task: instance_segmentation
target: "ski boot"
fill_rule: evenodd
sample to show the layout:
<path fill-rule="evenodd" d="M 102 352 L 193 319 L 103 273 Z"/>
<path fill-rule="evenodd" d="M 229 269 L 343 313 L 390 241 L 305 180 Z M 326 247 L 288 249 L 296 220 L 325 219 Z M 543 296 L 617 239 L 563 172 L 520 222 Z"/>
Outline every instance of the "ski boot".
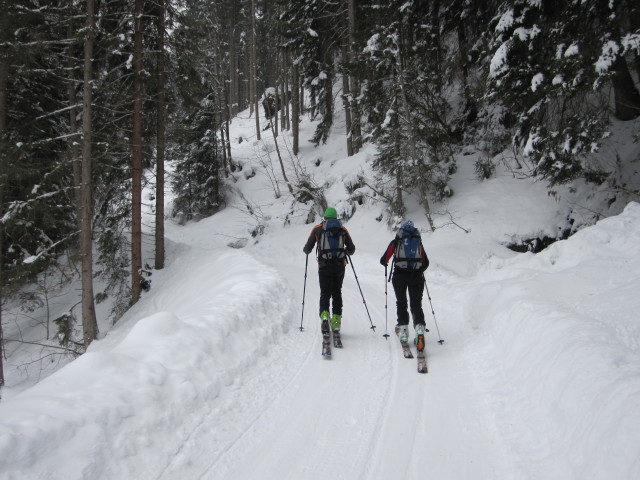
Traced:
<path fill-rule="evenodd" d="M 338 331 L 339 333 L 341 326 L 341 315 L 337 314 L 333 314 L 331 318 L 331 327 L 334 332 Z"/>
<path fill-rule="evenodd" d="M 409 335 L 408 326 L 406 325 L 397 325 L 395 328 L 396 334 L 399 338 L 402 344 L 406 344 L 408 341 Z"/>
<path fill-rule="evenodd" d="M 418 352 L 420 352 L 424 351 L 425 343 L 425 332 L 428 331 L 423 324 L 419 324 L 415 326 L 416 337 L 415 338 L 415 344 L 417 348 Z"/>
<path fill-rule="evenodd" d="M 418 360 L 417 371 L 424 374 L 428 373 L 426 358 L 425 343 L 425 332 L 428 332 L 424 324 L 416 324 L 415 329 L 416 335 L 415 342 L 417 349 L 417 358 Z"/>
<path fill-rule="evenodd" d="M 343 347 L 340 334 L 341 320 L 341 315 L 337 314 L 333 314 L 331 320 L 331 325 L 333 336 L 334 347 L 339 348 Z"/>
<path fill-rule="evenodd" d="M 409 334 L 407 325 L 396 325 L 395 332 L 398 337 L 400 341 L 404 358 L 414 358 L 412 353 L 408 342 Z"/>
<path fill-rule="evenodd" d="M 321 322 L 321 330 L 323 334 L 328 334 L 330 331 L 329 322 L 330 316 L 329 312 L 325 310 L 321 312 L 320 316 Z"/>

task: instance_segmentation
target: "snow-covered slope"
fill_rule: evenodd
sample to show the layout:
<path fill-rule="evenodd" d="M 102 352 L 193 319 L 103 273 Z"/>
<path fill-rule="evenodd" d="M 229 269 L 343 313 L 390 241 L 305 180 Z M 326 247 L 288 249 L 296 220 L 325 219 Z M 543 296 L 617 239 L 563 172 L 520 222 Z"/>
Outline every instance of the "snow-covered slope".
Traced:
<path fill-rule="evenodd" d="M 370 175 L 371 147 L 347 159 L 340 123 L 328 144 L 317 149 L 305 144 L 298 164 L 320 185 L 325 185 L 327 200 L 350 219 L 345 223 L 356 243 L 355 274 L 350 268 L 344 283 L 343 350 L 335 350 L 332 361 L 321 358 L 317 303 L 319 294 L 315 262 L 309 259 L 304 304 L 305 257 L 301 249 L 312 226 L 304 223 L 312 206 L 294 205 L 281 181 L 277 198 L 272 178 L 280 178 L 272 141 L 252 138 L 254 121 L 244 116 L 233 123 L 234 158 L 244 166 L 236 175 L 227 208 L 215 216 L 186 226 L 167 224 L 169 265 L 153 275 L 152 290 L 86 354 L 23 393 L 8 393 L 0 406 L 0 478 L 5 479 L 391 479 L 640 479 L 640 321 L 640 204 L 630 203 L 622 214 L 599 222 L 537 255 L 513 253 L 502 245 L 514 239 L 554 232 L 567 216 L 567 204 L 547 195 L 545 186 L 500 169 L 494 179 L 478 183 L 473 174 L 475 155 L 461 156 L 453 185 L 456 194 L 447 205 L 435 205 L 437 232 L 430 233 L 420 206 L 409 199 L 410 218 L 422 229 L 431 264 L 426 276 L 431 300 L 423 299 L 428 329 L 429 375 L 416 374 L 415 361 L 403 359 L 394 334 L 395 300 L 391 284 L 385 296 L 384 270 L 377 261 L 393 234 L 380 219 L 384 206 L 366 198 L 362 204 L 350 202 L 345 185 L 355 185 L 358 175 Z M 303 138 L 309 138 L 313 124 L 303 121 Z M 296 177 L 290 159 L 286 159 L 290 177 Z M 265 234 L 251 237 L 257 226 Z"/>

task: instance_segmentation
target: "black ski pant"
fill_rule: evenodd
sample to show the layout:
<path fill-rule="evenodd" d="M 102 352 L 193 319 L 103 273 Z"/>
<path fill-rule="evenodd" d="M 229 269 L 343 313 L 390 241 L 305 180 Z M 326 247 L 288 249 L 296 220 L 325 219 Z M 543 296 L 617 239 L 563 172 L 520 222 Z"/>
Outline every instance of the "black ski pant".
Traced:
<path fill-rule="evenodd" d="M 408 293 L 410 304 L 410 309 L 413 319 L 413 326 L 420 324 L 425 325 L 424 313 L 422 307 L 422 301 L 424 285 L 424 280 L 421 272 L 417 271 L 404 271 L 396 268 L 393 273 L 392 282 L 396 298 L 398 325 L 409 325 L 409 319 L 407 293 Z"/>
<path fill-rule="evenodd" d="M 342 300 L 342 286 L 345 274 L 345 267 L 342 265 L 327 265 L 319 268 L 320 300 L 320 313 L 325 310 L 331 313 L 341 315 L 343 303 Z M 332 310 L 330 310 L 330 303 L 332 300 Z"/>

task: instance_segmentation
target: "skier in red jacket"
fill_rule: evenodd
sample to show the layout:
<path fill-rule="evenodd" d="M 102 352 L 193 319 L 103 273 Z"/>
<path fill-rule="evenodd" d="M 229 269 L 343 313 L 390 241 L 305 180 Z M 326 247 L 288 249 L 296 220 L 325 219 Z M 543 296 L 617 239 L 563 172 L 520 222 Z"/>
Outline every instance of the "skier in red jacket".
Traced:
<path fill-rule="evenodd" d="M 397 321 L 396 332 L 403 344 L 407 342 L 409 334 L 408 328 L 409 320 L 407 293 L 409 297 L 410 309 L 416 334 L 416 343 L 420 352 L 424 347 L 424 335 L 426 331 L 424 313 L 422 307 L 422 300 L 424 285 L 424 272 L 430 265 L 418 230 L 414 226 L 413 221 L 407 220 L 402 225 L 395 237 L 389 244 L 379 262 L 386 267 L 393 256 L 393 268 L 392 283 L 396 297 L 397 311 Z"/>

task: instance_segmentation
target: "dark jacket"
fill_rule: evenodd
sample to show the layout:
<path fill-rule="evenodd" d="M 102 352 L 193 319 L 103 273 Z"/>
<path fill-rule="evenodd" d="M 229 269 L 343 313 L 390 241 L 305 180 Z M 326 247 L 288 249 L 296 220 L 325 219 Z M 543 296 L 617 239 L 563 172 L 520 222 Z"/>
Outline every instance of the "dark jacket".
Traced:
<path fill-rule="evenodd" d="M 380 260 L 381 265 L 386 266 L 391 258 L 395 253 L 396 247 L 399 240 L 400 242 L 400 238 L 397 234 L 396 236 L 390 243 L 382 256 Z M 422 261 L 422 267 L 418 270 L 403 270 L 409 272 L 415 272 L 421 274 L 428 268 L 429 264 L 429 260 L 427 256 L 421 239 L 420 240 L 420 245 Z"/>
<path fill-rule="evenodd" d="M 303 252 L 308 255 L 313 250 L 314 246 L 320 242 L 320 238 L 323 232 L 323 223 L 320 223 L 313 228 L 303 248 Z M 353 255 L 355 251 L 355 246 L 347 230 L 344 226 L 340 228 L 345 231 L 344 242 L 347 255 Z M 320 268 L 329 265 L 323 258 L 317 258 L 319 267 Z M 346 266 L 346 259 L 342 262 L 342 266 Z"/>

